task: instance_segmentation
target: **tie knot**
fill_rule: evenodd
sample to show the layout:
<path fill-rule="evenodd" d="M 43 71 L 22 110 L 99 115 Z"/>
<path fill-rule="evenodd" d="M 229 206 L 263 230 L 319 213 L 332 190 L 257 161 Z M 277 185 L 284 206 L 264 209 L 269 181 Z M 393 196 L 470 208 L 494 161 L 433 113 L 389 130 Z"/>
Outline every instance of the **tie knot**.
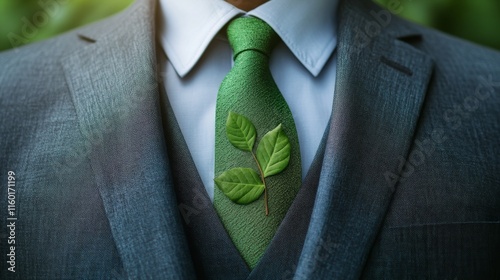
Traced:
<path fill-rule="evenodd" d="M 242 51 L 252 50 L 260 52 L 267 56 L 270 56 L 272 50 L 277 43 L 279 39 L 278 35 L 275 32 L 266 22 L 254 17 L 240 17 L 231 21 L 227 29 L 228 39 L 233 50 L 234 54 L 234 60 Z"/>

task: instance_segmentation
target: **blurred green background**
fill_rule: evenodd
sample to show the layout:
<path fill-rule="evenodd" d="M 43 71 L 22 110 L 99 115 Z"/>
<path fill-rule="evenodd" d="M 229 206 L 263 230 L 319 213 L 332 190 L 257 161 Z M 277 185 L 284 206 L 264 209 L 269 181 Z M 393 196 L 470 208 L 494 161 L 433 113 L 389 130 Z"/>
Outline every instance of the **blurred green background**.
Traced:
<path fill-rule="evenodd" d="M 3 50 L 45 39 L 65 31 L 105 17 L 126 8 L 134 0 L 0 0 L 0 50 Z M 492 48 L 500 49 L 500 0 L 375 0 L 384 6 L 395 2 L 402 7 L 400 15 L 416 22 L 439 29 L 443 31 Z"/>

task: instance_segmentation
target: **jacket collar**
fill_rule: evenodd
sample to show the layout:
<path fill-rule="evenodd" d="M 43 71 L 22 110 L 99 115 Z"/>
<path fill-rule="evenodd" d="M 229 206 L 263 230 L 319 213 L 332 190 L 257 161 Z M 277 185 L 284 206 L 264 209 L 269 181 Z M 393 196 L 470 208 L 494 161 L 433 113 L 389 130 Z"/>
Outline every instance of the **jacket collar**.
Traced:
<path fill-rule="evenodd" d="M 85 156 L 89 157 L 95 176 L 95 183 L 100 192 L 116 246 L 122 261 L 126 278 L 157 277 L 168 275 L 175 275 L 183 279 L 194 279 L 194 270 L 185 238 L 172 185 L 162 127 L 159 101 L 154 28 L 155 0 L 139 0 L 125 11 L 102 22 L 77 31 L 80 38 L 87 44 L 62 60 L 78 119 L 81 132 L 87 144 Z"/>
<path fill-rule="evenodd" d="M 296 272 L 297 279 L 359 279 L 370 250 L 381 227 L 398 183 L 398 175 L 401 171 L 401 158 L 407 158 L 410 149 L 433 68 L 433 60 L 424 53 L 405 41 L 418 41 L 423 38 L 412 26 L 369 1 L 357 0 L 344 0 L 341 5 L 336 88 L 330 130 L 316 200 L 304 246 Z"/>

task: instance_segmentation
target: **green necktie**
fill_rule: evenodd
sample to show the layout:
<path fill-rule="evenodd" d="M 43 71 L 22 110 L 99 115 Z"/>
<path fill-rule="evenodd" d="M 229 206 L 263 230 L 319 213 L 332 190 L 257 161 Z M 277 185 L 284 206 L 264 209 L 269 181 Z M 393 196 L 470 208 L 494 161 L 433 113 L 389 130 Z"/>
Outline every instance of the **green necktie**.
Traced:
<path fill-rule="evenodd" d="M 263 21 L 253 17 L 240 17 L 232 21 L 228 26 L 227 30 L 228 38 L 234 54 L 234 66 L 225 78 L 220 87 L 217 99 L 216 120 L 215 167 L 215 177 L 230 169 L 240 167 L 247 167 L 257 171 L 256 159 L 248 152 L 241 151 L 233 146 L 226 135 L 226 124 L 229 113 L 233 112 L 246 117 L 255 125 L 257 136 L 256 144 L 268 132 L 274 129 L 281 124 L 284 132 L 289 137 L 291 154 L 288 166 L 280 173 L 266 178 L 268 207 L 269 213 L 266 217 L 264 201 L 266 194 L 261 196 L 258 200 L 246 205 L 241 205 L 232 201 L 223 193 L 219 187 L 215 187 L 214 205 L 230 237 L 249 267 L 253 269 L 259 261 L 274 235 L 296 195 L 301 185 L 301 168 L 300 151 L 295 124 L 290 110 L 272 77 L 269 67 L 269 57 L 279 38 L 272 28 Z"/>

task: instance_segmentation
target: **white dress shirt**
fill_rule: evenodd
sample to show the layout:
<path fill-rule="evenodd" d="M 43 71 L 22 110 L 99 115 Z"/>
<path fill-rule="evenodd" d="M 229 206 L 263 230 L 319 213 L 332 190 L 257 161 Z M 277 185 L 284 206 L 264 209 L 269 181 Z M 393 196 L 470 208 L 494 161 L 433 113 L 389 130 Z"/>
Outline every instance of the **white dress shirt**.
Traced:
<path fill-rule="evenodd" d="M 162 70 L 164 76 L 167 95 L 199 174 L 210 197 L 213 201 L 214 190 L 215 116 L 217 92 L 222 81 L 232 67 L 232 52 L 225 35 L 221 30 L 233 18 L 244 14 L 262 19 L 274 29 L 283 41 L 274 50 L 270 59 L 270 69 L 275 80 L 290 108 L 296 124 L 300 144 L 303 179 L 311 165 L 331 115 L 335 83 L 336 63 L 334 52 L 336 45 L 336 20 L 337 0 L 272 0 L 247 13 L 221 0 L 160 0 L 159 40 L 167 58 Z"/>

